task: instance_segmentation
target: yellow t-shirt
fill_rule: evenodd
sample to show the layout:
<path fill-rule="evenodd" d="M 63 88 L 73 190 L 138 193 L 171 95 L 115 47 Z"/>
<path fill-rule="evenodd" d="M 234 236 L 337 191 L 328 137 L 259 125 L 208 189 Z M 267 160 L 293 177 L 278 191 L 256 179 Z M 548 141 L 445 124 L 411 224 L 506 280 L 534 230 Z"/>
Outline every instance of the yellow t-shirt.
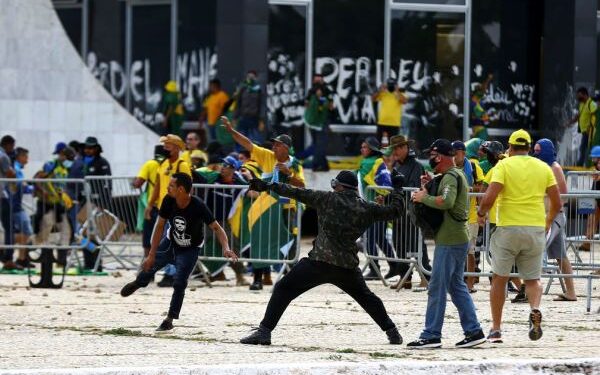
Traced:
<path fill-rule="evenodd" d="M 394 92 L 390 92 L 386 90 L 387 91 L 380 92 L 374 100 L 380 102 L 379 106 L 378 119 L 377 124 L 381 125 L 390 126 L 395 126 L 400 127 L 401 123 L 401 120 L 403 104 L 399 100 Z M 403 97 L 404 95 L 402 92 L 401 94 Z"/>
<path fill-rule="evenodd" d="M 545 227 L 545 212 L 544 199 L 547 188 L 557 184 L 554 174 L 549 166 L 537 158 L 523 155 L 524 156 L 513 156 L 502 160 L 495 166 L 491 182 L 496 182 L 502 184 L 503 188 L 496 201 L 498 205 L 497 226 L 526 226 Z"/>
<path fill-rule="evenodd" d="M 585 133 L 591 127 L 595 126 L 595 119 L 597 106 L 595 102 L 590 98 L 584 103 L 579 103 L 579 127 L 581 132 Z"/>
<path fill-rule="evenodd" d="M 152 196 L 154 188 L 156 184 L 157 174 L 160 164 L 157 160 L 151 159 L 144 163 L 138 172 L 137 177 L 145 180 L 147 184 L 148 197 Z"/>
<path fill-rule="evenodd" d="M 469 212 L 468 223 L 473 224 L 478 222 L 477 211 L 477 197 L 471 197 L 469 203 Z M 482 168 L 481 168 L 477 159 L 469 159 L 475 166 L 475 183 L 482 183 L 485 177 Z"/>
<path fill-rule="evenodd" d="M 214 126 L 223 112 L 224 107 L 226 103 L 229 99 L 229 96 L 224 91 L 220 91 L 216 93 L 209 95 L 204 101 L 203 106 L 207 112 L 207 121 L 209 125 Z"/>
<path fill-rule="evenodd" d="M 156 202 L 156 207 L 160 208 L 163 199 L 166 195 L 169 182 L 172 175 L 176 173 L 183 173 L 187 174 L 191 177 L 191 172 L 190 165 L 180 157 L 173 163 L 172 163 L 167 159 L 163 161 L 160 165 L 158 169 L 158 173 L 160 184 L 159 196 Z"/>
<path fill-rule="evenodd" d="M 257 162 L 259 166 L 263 172 L 263 177 L 272 175 L 274 169 L 277 162 L 273 151 L 254 145 L 251 154 L 251 159 Z M 303 168 L 299 163 L 297 166 L 297 170 L 294 170 L 294 168 L 290 168 L 291 173 L 290 177 L 295 177 L 300 179 L 304 184 L 305 180 L 303 172 Z"/>

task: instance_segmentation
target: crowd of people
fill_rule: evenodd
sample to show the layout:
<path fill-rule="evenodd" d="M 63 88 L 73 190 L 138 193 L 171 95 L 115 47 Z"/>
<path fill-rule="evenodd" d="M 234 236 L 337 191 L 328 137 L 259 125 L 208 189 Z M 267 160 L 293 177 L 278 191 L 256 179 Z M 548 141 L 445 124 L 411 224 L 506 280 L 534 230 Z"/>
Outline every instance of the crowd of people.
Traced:
<path fill-rule="evenodd" d="M 552 142 L 544 138 L 535 143 L 524 129 L 510 135 L 507 150 L 501 142 L 475 138 L 466 141 L 438 139 L 426 150 L 428 165 L 419 163 L 414 143 L 401 128 L 402 106 L 408 99 L 391 79 L 371 99 L 380 102 L 377 135 L 366 137 L 360 148 L 361 160 L 357 171 L 342 171 L 332 182 L 333 193 L 306 190 L 302 161 L 294 155 L 292 138 L 285 133 L 266 140 L 261 118 L 261 90 L 254 71 L 249 71 L 245 81 L 231 98 L 221 89 L 219 80 L 212 80 L 201 118 L 209 137 L 201 130 L 181 131 L 176 87 L 168 84 L 166 90 L 175 94 L 166 103 L 164 129 L 152 157 L 140 169 L 132 185 L 141 190 L 142 242 L 145 260 L 136 280 L 126 285 L 120 293 L 126 297 L 153 281 L 155 272 L 164 268 L 164 278 L 156 285 L 174 288 L 169 314 L 158 330 L 170 330 L 179 315 L 188 278 L 196 269 L 202 243 L 205 256 L 216 243 L 220 251 L 208 255 L 228 257 L 233 261 L 207 265 L 213 280 L 224 279 L 223 267 L 229 264 L 235 272 L 237 285 L 249 285 L 249 290 L 261 290 L 264 284 L 271 284 L 271 263 L 252 262 L 253 283 L 249 284 L 244 278 L 245 266 L 236 261 L 246 250 L 270 260 L 294 258 L 294 245 L 283 254 L 284 243 L 254 243 L 251 223 L 259 223 L 289 242 L 297 231 L 296 204 L 305 204 L 317 210 L 319 231 L 308 258 L 298 262 L 276 286 L 259 329 L 241 341 L 248 344 L 270 344 L 270 334 L 290 302 L 309 288 L 328 282 L 336 285 L 356 299 L 386 333 L 391 344 L 399 344 L 403 340 L 379 298 L 368 289 L 363 279 L 399 277 L 405 281 L 401 288 L 412 289 L 412 267 L 391 260 L 421 254 L 420 264 L 432 274 L 420 282 L 429 289 L 424 331 L 409 348 L 440 348 L 447 293 L 458 310 L 465 338 L 455 345 L 469 348 L 487 341 L 502 342 L 502 313 L 507 283 L 518 293 L 511 302 L 529 302 L 529 336 L 533 341 L 542 337 L 541 286 L 540 279 L 544 250 L 550 259 L 556 259 L 561 273 L 573 273 L 565 248 L 565 219 L 559 194 L 566 192 L 566 181 Z M 0 182 L 2 223 L 6 248 L 1 254 L 5 271 L 30 267 L 27 251 L 19 251 L 15 261 L 11 244 L 46 244 L 51 231 L 60 231 L 60 245 L 75 244 L 81 225 L 76 216 L 86 200 L 79 185 L 70 182 L 24 183 L 23 178 L 29 155 L 10 135 L 0 139 L 0 177 L 10 179 Z M 84 142 L 57 143 L 52 158 L 33 177 L 41 179 L 78 179 L 88 176 L 111 176 L 110 167 L 96 138 L 88 136 Z M 332 95 L 318 74 L 306 98 L 305 119 L 313 134 L 313 170 L 328 170 L 325 154 L 327 127 L 333 105 Z M 479 271 L 480 259 L 477 247 L 489 222 L 492 271 L 490 299 L 493 322 L 487 338 L 482 329 L 470 294 L 476 292 L 477 277 L 464 277 L 464 271 Z M 407 214 L 415 207 L 428 207 L 438 213 L 439 223 L 431 228 L 435 244 L 433 265 L 429 259 L 424 237 L 416 235 L 421 226 Z M 380 251 L 390 259 L 388 273 L 382 277 L 378 262 L 372 262 L 366 275 L 359 273 L 356 241 L 364 232 L 366 253 L 374 256 Z M 93 184 L 90 198 L 97 207 L 110 200 L 110 182 Z M 33 217 L 25 214 L 22 196 L 35 193 L 37 199 Z M 566 292 L 556 299 L 574 302 L 577 298 L 572 280 L 566 279 Z M 98 269 L 97 252 L 84 251 L 86 269 Z M 228 185 L 247 185 L 230 196 L 217 190 Z M 407 187 L 416 189 L 407 205 L 401 189 Z M 248 222 L 238 226 L 230 220 L 238 211 Z M 192 192 L 192 183 L 212 185 L 216 187 Z M 485 192 L 484 198 L 469 198 L 468 192 Z M 591 155 L 599 166 L 600 152 L 596 148 Z"/>
<path fill-rule="evenodd" d="M 5 134 L 0 140 L 0 178 L 7 179 L 0 183 L 0 190 L 2 194 L 0 205 L 5 248 L 2 252 L 3 269 L 8 271 L 19 270 L 32 266 L 27 250 L 20 249 L 15 260 L 12 245 L 41 245 L 48 244 L 50 234 L 56 230 L 60 233 L 57 245 L 67 246 L 81 240 L 80 231 L 82 224 L 77 218 L 78 213 L 86 203 L 82 184 L 64 181 L 64 179 L 81 179 L 87 176 L 111 176 L 110 163 L 102 155 L 102 147 L 94 136 L 87 137 L 83 143 L 75 140 L 68 143 L 60 142 L 56 144 L 50 160 L 44 163 L 41 169 L 33 173 L 33 178 L 41 180 L 48 179 L 48 182 L 39 181 L 34 183 L 24 181 L 26 168 L 29 160 L 29 151 L 25 148 L 18 146 L 14 137 Z M 110 184 L 95 184 L 92 188 L 91 200 L 96 203 L 110 194 Z M 92 269 L 96 266 L 97 253 L 85 251 L 84 256 L 84 269 Z M 31 208 L 33 215 L 29 215 L 24 203 L 24 195 L 32 194 L 36 199 L 32 201 L 35 206 Z M 66 252 L 61 252 L 57 264 L 66 264 Z"/>

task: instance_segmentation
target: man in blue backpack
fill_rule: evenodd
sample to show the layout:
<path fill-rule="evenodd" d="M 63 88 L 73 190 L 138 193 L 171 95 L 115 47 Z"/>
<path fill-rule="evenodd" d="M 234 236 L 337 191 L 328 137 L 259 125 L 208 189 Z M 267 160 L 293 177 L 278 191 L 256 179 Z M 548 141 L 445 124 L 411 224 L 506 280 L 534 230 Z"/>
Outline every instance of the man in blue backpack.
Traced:
<path fill-rule="evenodd" d="M 417 192 L 413 194 L 412 200 L 423 204 L 428 207 L 440 210 L 443 220 L 440 227 L 435 230 L 435 245 L 433 266 L 428 291 L 428 299 L 425 323 L 425 327 L 418 340 L 409 343 L 408 347 L 412 349 L 437 348 L 441 347 L 441 335 L 446 305 L 446 293 L 450 294 L 452 301 L 458 311 L 465 338 L 455 345 L 462 348 L 471 347 L 484 343 L 486 340 L 477 318 L 474 305 L 464 280 L 464 270 L 469 240 L 467 226 L 467 193 L 468 185 L 464 175 L 455 165 L 453 157 L 455 152 L 450 141 L 443 139 L 438 139 L 431 144 L 429 151 L 429 163 L 434 172 L 442 175 L 436 194 L 431 196 L 424 186 Z M 422 181 L 428 181 L 430 177 L 423 176 Z"/>

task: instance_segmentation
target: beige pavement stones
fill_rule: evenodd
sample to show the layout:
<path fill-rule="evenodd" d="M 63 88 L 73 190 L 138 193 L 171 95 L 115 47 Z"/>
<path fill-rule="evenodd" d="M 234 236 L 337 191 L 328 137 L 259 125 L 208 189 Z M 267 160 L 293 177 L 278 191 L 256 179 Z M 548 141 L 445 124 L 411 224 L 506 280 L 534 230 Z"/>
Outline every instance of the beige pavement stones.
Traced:
<path fill-rule="evenodd" d="M 133 272 L 119 271 L 122 277 L 68 277 L 64 288 L 58 290 L 28 289 L 26 276 L 0 275 L 0 329 L 3 349 L 0 353 L 0 369 L 9 370 L 24 369 L 126 367 L 152 367 L 249 364 L 308 364 L 350 362 L 358 364 L 399 361 L 433 361 L 550 360 L 600 357 L 600 314 L 586 314 L 584 297 L 574 303 L 552 301 L 552 296 L 544 296 L 542 306 L 544 314 L 544 336 L 539 342 L 530 342 L 527 336 L 527 305 L 506 303 L 505 309 L 504 344 L 496 345 L 486 344 L 481 348 L 470 350 L 453 349 L 454 343 L 463 338 L 456 310 L 449 301 L 444 328 L 443 350 L 410 351 L 404 346 L 387 345 L 386 337 L 353 300 L 329 284 L 310 291 L 293 302 L 273 334 L 273 345 L 269 347 L 242 346 L 236 342 L 260 321 L 270 295 L 270 286 L 259 293 L 248 291 L 247 287 L 235 287 L 233 281 L 215 283 L 211 289 L 196 279 L 190 283 L 181 315 L 172 334 L 156 335 L 154 331 L 168 307 L 171 290 L 158 288 L 153 284 L 128 298 L 119 297 L 119 289 L 134 276 Z M 380 296 L 406 342 L 417 338 L 423 325 L 427 293 L 406 291 L 396 292 L 375 281 L 368 284 Z M 486 333 L 490 325 L 487 280 L 482 279 L 478 292 L 473 295 L 480 319 Z M 593 306 L 597 309 L 600 294 L 594 290 Z M 583 292 L 584 282 L 576 281 L 578 290 Z M 559 293 L 559 286 L 553 286 L 552 292 Z"/>

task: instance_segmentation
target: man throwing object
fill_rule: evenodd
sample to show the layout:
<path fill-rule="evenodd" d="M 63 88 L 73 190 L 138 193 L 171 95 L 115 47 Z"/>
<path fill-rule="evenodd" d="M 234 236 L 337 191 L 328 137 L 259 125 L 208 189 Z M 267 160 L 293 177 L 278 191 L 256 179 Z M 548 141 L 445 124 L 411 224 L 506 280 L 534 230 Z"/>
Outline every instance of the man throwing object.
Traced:
<path fill-rule="evenodd" d="M 224 256 L 237 262 L 237 255 L 230 250 L 226 233 L 218 223 L 209 209 L 199 198 L 191 196 L 192 180 L 190 176 L 184 173 L 175 173 L 170 179 L 167 192 L 159 211 L 159 216 L 152 235 L 150 252 L 142 265 L 142 270 L 135 280 L 125 285 L 121 291 L 121 296 L 126 297 L 132 294 L 138 289 L 147 286 L 155 273 L 169 263 L 174 264 L 176 269 L 173 287 L 174 288 L 167 317 L 156 330 L 161 331 L 168 331 L 173 329 L 172 319 L 178 319 L 183 302 L 185 291 L 189 277 L 196 264 L 203 241 L 203 228 L 205 223 L 214 232 L 222 247 Z M 157 251 L 160 242 L 170 240 L 170 246 L 164 251 Z M 167 238 L 161 238 L 167 220 L 171 228 Z"/>
<path fill-rule="evenodd" d="M 275 327 L 290 302 L 305 292 L 317 286 L 327 283 L 335 285 L 355 299 L 360 305 L 386 333 L 390 344 L 402 344 L 402 339 L 395 325 L 389 317 L 381 300 L 368 288 L 358 267 L 359 261 L 357 254 L 359 249 L 355 241 L 376 221 L 390 221 L 398 217 L 403 209 L 402 185 L 404 177 L 397 173 L 392 179 L 394 190 L 390 195 L 391 203 L 387 206 L 381 206 L 375 203 L 368 202 L 359 197 L 357 191 L 358 181 L 356 175 L 350 171 L 345 170 L 340 172 L 331 182 L 333 192 L 313 191 L 279 183 L 268 183 L 259 179 L 253 179 L 250 183 L 250 190 L 259 191 L 272 191 L 279 195 L 291 198 L 315 208 L 318 216 L 318 233 L 308 257 L 301 259 L 281 281 L 277 283 L 260 326 L 250 335 L 240 340 L 242 344 L 271 345 L 271 332 Z"/>

